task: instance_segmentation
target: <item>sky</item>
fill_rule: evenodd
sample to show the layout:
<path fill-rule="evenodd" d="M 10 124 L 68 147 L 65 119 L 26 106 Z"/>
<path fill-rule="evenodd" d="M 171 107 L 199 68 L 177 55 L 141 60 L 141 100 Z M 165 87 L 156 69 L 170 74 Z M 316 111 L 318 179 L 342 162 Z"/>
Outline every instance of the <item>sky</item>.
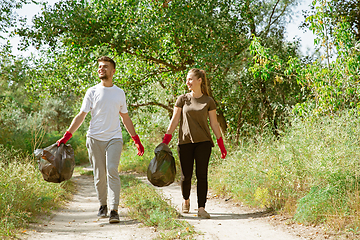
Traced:
<path fill-rule="evenodd" d="M 303 22 L 302 10 L 309 10 L 312 0 L 302 0 L 301 2 L 295 10 L 293 17 L 290 23 L 288 24 L 287 29 L 288 34 L 286 35 L 288 41 L 292 41 L 295 38 L 300 38 L 301 42 L 301 50 L 303 54 L 310 55 L 314 50 L 314 35 L 309 30 L 305 32 L 297 27 L 301 24 L 302 20 Z M 31 20 L 35 14 L 41 12 L 41 6 L 33 4 L 26 5 L 21 9 L 16 12 L 21 16 L 28 18 L 28 25 L 31 25 Z M 13 50 L 14 54 L 21 54 L 24 56 L 29 56 L 32 52 L 36 54 L 36 50 L 31 46 L 26 52 L 20 52 L 15 48 L 19 42 L 19 38 L 14 38 L 10 40 L 13 46 Z M 52 5 L 59 0 L 48 0 L 48 5 Z"/>
<path fill-rule="evenodd" d="M 314 39 L 315 37 L 313 33 L 309 30 L 308 29 L 305 33 L 304 31 L 299 29 L 298 27 L 304 20 L 302 14 L 302 10 L 310 10 L 310 6 L 313 0 L 301 0 L 302 2 L 296 9 L 291 22 L 288 24 L 287 29 L 288 34 L 287 35 L 287 40 L 290 41 L 295 37 L 299 37 L 301 40 L 302 47 L 301 48 L 302 53 L 309 55 L 307 53 L 309 50 L 311 54 L 314 50 Z"/>

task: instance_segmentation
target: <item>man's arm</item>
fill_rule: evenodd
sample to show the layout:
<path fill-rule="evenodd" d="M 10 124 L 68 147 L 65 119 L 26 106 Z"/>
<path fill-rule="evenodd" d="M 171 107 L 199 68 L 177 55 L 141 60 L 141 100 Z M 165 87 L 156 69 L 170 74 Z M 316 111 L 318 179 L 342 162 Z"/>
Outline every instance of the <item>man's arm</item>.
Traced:
<path fill-rule="evenodd" d="M 137 135 L 132 121 L 128 114 L 129 113 L 123 113 L 119 112 L 123 123 L 126 129 L 131 136 L 134 141 L 136 146 L 138 150 L 138 154 L 136 155 L 142 156 L 144 153 L 144 148 L 142 144 L 141 143 L 139 136 Z"/>
<path fill-rule="evenodd" d="M 80 127 L 85 118 L 87 114 L 87 112 L 84 112 L 82 111 L 76 115 L 72 121 L 69 128 L 66 132 L 62 138 L 57 141 L 59 147 L 61 143 L 67 144 L 65 143 L 71 138 L 73 133 Z"/>
<path fill-rule="evenodd" d="M 136 135 L 136 132 L 132 121 L 128 113 L 121 113 L 120 111 L 120 115 L 123 123 L 126 129 L 132 137 Z"/>
<path fill-rule="evenodd" d="M 71 134 L 72 134 L 80 127 L 84 120 L 87 114 L 87 112 L 81 112 L 77 114 L 74 118 L 68 130 Z"/>

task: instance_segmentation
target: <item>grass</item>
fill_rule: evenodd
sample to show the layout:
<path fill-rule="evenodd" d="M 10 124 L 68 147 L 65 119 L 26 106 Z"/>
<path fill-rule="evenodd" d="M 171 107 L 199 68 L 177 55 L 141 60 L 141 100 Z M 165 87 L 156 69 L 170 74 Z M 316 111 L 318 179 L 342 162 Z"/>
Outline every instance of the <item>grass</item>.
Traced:
<path fill-rule="evenodd" d="M 325 117 L 314 120 L 293 121 L 291 126 L 279 140 L 269 137 L 259 137 L 253 142 L 248 142 L 239 147 L 237 151 L 232 152 L 226 160 L 213 167 L 209 177 L 210 187 L 219 194 L 230 195 L 236 199 L 249 205 L 268 208 L 278 212 L 292 216 L 294 221 L 306 224 L 324 224 L 330 229 L 338 231 L 354 231 L 360 227 L 360 199 L 359 195 L 360 169 L 360 144 L 359 140 L 360 130 L 358 116 L 345 112 L 342 116 L 334 117 Z"/>
<path fill-rule="evenodd" d="M 147 145 L 143 142 L 145 149 L 144 155 L 142 156 L 138 156 L 137 154 L 137 150 L 135 144 L 132 142 L 128 142 L 127 144 L 123 146 L 123 150 L 121 156 L 119 166 L 119 171 L 122 172 L 134 171 L 140 173 L 146 173 L 148 165 L 153 157 L 154 153 L 149 150 L 154 146 L 150 145 Z"/>
<path fill-rule="evenodd" d="M 291 126 L 282 135 L 280 139 L 275 139 L 270 135 L 265 135 L 254 138 L 254 141 L 245 141 L 235 150 L 228 144 L 229 154 L 225 160 L 221 160 L 216 145 L 210 161 L 209 187 L 218 194 L 226 195 L 251 206 L 264 207 L 289 216 L 296 222 L 313 225 L 322 224 L 330 230 L 350 233 L 358 237 L 360 226 L 360 161 L 360 126 L 358 116 L 350 113 L 343 113 L 340 117 L 323 117 L 318 119 L 292 121 Z M 30 221 L 40 212 L 45 212 L 57 207 L 69 194 L 66 188 L 72 183 L 54 184 L 43 181 L 40 173 L 34 166 L 32 160 L 16 151 L 7 150 L 0 146 L 0 206 L 5 206 L 0 209 L 0 236 L 12 236 Z M 186 222 L 179 220 L 177 211 L 153 189 L 130 176 L 122 176 L 122 197 L 126 206 L 130 208 L 133 216 L 146 225 L 155 227 L 163 233 L 159 238 L 168 239 L 178 238 L 182 239 L 191 238 L 194 229 Z M 126 143 L 120 162 L 119 170 L 146 173 L 147 167 L 154 155 L 153 150 L 162 140 L 159 136 L 154 139 L 145 136 L 141 139 L 145 148 L 145 156 L 139 157 L 135 146 L 131 140 Z M 178 177 L 180 172 L 175 146 L 175 140 L 173 140 L 173 153 L 177 163 Z"/>
<path fill-rule="evenodd" d="M 67 181 L 60 184 L 49 183 L 43 180 L 42 176 L 31 158 L 18 151 L 5 149 L 1 144 L 0 146 L 0 221 L 0 238 L 9 238 L 14 236 L 25 228 L 29 222 L 36 221 L 36 216 L 41 213 L 46 213 L 60 206 L 64 200 L 70 197 L 69 193 L 73 188 L 71 181 Z"/>
<path fill-rule="evenodd" d="M 178 219 L 179 215 L 175 208 L 170 205 L 155 189 L 130 175 L 121 175 L 122 188 L 122 192 L 121 196 L 123 200 L 124 205 L 130 209 L 130 215 L 140 221 L 147 226 L 155 227 L 160 233 L 159 239 L 192 239 L 192 235 L 195 233 L 193 227 L 188 222 Z"/>
<path fill-rule="evenodd" d="M 91 170 L 87 170 L 85 169 L 81 166 L 76 166 L 74 169 L 74 173 L 77 173 L 81 175 L 93 176 L 93 171 Z"/>

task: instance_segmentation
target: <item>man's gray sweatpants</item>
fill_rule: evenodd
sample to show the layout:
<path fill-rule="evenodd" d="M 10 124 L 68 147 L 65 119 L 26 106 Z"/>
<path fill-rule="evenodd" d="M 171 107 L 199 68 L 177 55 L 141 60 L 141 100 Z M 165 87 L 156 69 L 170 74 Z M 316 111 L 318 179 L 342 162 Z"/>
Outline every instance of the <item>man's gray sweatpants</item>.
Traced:
<path fill-rule="evenodd" d="M 101 141 L 93 139 L 94 138 L 87 137 L 86 146 L 88 150 L 90 164 L 92 165 L 94 176 L 94 183 L 100 205 L 107 205 L 108 195 L 109 199 L 110 210 L 118 210 L 120 191 L 120 179 L 118 171 L 118 167 L 120 159 L 123 144 L 123 140 L 120 138 L 112 139 L 108 141 Z"/>

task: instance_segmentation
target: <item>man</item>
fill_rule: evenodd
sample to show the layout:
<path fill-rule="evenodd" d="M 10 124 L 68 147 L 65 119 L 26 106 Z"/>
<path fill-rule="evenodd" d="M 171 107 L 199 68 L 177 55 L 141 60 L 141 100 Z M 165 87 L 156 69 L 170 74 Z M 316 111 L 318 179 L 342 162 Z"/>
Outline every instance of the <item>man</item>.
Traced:
<path fill-rule="evenodd" d="M 138 149 L 138 155 L 142 156 L 144 152 L 144 148 L 141 143 L 128 114 L 125 95 L 124 91 L 113 84 L 113 76 L 115 73 L 115 62 L 110 58 L 104 56 L 98 59 L 98 75 L 101 81 L 100 83 L 88 89 L 83 100 L 82 106 L 79 113 L 75 116 L 69 128 L 61 139 L 57 140 L 59 147 L 61 143 L 65 143 L 71 138 L 73 133 L 78 129 L 84 120 L 88 112 L 91 112 L 91 119 L 89 128 L 87 134 L 86 146 L 89 154 L 89 160 L 93 169 L 95 187 L 100 204 L 100 208 L 98 214 L 99 217 L 107 217 L 107 199 L 108 201 L 107 193 L 109 196 L 110 210 L 109 223 L 120 223 L 118 212 L 120 189 L 120 180 L 118 172 L 118 167 L 123 144 L 119 115 L 126 129 L 132 137 Z"/>

